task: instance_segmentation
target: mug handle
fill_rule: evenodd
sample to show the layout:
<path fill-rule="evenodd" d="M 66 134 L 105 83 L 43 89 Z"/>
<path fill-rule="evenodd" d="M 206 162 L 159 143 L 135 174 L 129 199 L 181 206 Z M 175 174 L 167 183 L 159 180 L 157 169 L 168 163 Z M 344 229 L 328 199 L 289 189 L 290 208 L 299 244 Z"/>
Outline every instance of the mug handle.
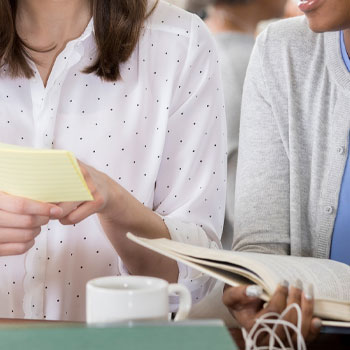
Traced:
<path fill-rule="evenodd" d="M 185 286 L 178 284 L 169 284 L 168 291 L 169 294 L 175 294 L 179 296 L 179 308 L 174 319 L 174 321 L 180 321 L 186 319 L 191 309 L 192 303 L 192 299 L 191 295 L 189 291 Z"/>

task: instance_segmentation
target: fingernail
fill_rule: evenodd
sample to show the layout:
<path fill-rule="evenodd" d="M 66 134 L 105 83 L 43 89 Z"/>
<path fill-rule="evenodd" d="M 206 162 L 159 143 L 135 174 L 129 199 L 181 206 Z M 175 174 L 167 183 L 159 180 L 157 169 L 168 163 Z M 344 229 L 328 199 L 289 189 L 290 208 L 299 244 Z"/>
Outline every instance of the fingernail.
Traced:
<path fill-rule="evenodd" d="M 314 291 L 312 283 L 311 285 L 310 283 L 307 287 L 307 289 L 305 293 L 305 298 L 308 300 L 313 300 L 314 298 Z"/>
<path fill-rule="evenodd" d="M 263 288 L 257 285 L 251 285 L 246 288 L 246 295 L 249 297 L 253 297 L 257 298 L 261 296 L 263 292 Z"/>
<path fill-rule="evenodd" d="M 283 280 L 278 284 L 281 286 L 287 288 L 289 288 L 289 282 L 287 280 Z"/>
<path fill-rule="evenodd" d="M 313 321 L 313 325 L 317 328 L 321 328 L 322 326 L 322 321 L 319 319 L 315 319 L 317 320 Z"/>
<path fill-rule="evenodd" d="M 299 279 L 295 280 L 295 281 L 293 285 L 294 288 L 301 290 L 303 290 L 303 284 L 301 280 Z"/>
<path fill-rule="evenodd" d="M 62 208 L 58 207 L 53 207 L 51 208 L 50 209 L 50 215 L 56 217 L 57 217 L 63 214 L 63 212 Z"/>

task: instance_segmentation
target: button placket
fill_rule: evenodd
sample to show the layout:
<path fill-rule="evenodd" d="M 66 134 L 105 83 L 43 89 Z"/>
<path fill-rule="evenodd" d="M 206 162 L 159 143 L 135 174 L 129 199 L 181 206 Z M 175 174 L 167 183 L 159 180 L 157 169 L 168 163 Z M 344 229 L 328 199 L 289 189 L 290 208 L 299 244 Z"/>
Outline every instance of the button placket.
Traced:
<path fill-rule="evenodd" d="M 47 237 L 45 233 L 45 227 L 43 227 L 41 233 L 37 238 L 34 247 L 27 252 L 25 259 L 25 273 L 23 283 L 24 290 L 23 307 L 23 311 L 26 318 L 41 318 L 43 313 L 43 307 L 44 291 L 43 286 L 45 278 L 46 268 L 44 261 L 46 259 L 47 251 Z M 32 101 L 32 109 L 33 121 L 36 135 L 34 146 L 40 148 L 43 146 L 41 132 L 43 121 L 40 120 L 40 116 L 43 110 L 46 96 L 46 91 L 41 79 L 40 75 L 34 63 L 32 69 L 33 67 L 35 73 L 34 77 L 30 81 L 30 85 Z"/>
<path fill-rule="evenodd" d="M 66 48 L 57 58 L 45 89 L 41 83 L 33 84 L 33 91 L 32 95 L 33 101 L 33 112 L 37 133 L 36 144 L 35 146 L 39 148 L 52 148 L 54 134 L 54 130 L 56 122 L 56 115 L 62 87 L 64 80 L 69 69 L 80 60 L 84 52 L 84 50 L 80 42 L 73 43 L 75 44 L 69 43 Z M 41 84 L 42 89 L 39 88 Z"/>
<path fill-rule="evenodd" d="M 35 125 L 36 136 L 35 139 L 35 147 L 40 148 L 51 148 L 53 140 L 57 111 L 62 85 L 69 68 L 78 62 L 81 58 L 84 50 L 80 47 L 75 51 L 76 45 L 70 45 L 61 53 L 70 59 L 63 60 L 62 57 L 56 61 L 52 71 L 52 77 L 45 88 L 36 67 L 33 67 L 36 73 L 34 78 L 30 79 L 30 87 L 31 89 L 33 121 Z M 36 244 L 26 255 L 25 262 L 24 289 L 23 310 L 26 318 L 42 318 L 44 306 L 44 287 L 46 270 L 47 248 L 47 235 L 46 228 L 43 227 L 42 231 L 36 240 Z"/>
<path fill-rule="evenodd" d="M 41 233 L 36 239 L 35 245 L 26 253 L 25 262 L 25 275 L 23 283 L 24 290 L 23 307 L 23 311 L 26 318 L 38 319 L 43 317 L 44 297 L 44 287 L 46 271 L 47 247 L 47 226 L 44 226 Z"/>

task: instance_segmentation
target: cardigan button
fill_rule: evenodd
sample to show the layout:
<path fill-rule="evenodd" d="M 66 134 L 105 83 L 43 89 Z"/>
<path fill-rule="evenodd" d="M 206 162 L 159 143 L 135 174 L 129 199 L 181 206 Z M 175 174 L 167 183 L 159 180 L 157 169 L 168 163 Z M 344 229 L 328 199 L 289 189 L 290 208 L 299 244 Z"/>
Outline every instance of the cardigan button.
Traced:
<path fill-rule="evenodd" d="M 331 206 L 326 206 L 324 209 L 326 214 L 332 214 L 334 212 L 334 208 Z"/>
<path fill-rule="evenodd" d="M 337 152 L 341 155 L 345 154 L 345 147 L 342 146 L 337 148 Z"/>

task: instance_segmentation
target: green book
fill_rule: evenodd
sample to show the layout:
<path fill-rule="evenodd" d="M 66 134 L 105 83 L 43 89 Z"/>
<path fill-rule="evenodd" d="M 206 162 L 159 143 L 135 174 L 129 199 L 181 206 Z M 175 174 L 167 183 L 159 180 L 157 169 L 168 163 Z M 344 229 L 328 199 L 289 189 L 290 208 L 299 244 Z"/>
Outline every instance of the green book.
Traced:
<path fill-rule="evenodd" d="M 235 345 L 227 329 L 221 321 L 207 322 L 186 321 L 178 324 L 173 323 L 161 324 L 156 324 L 121 325 L 114 327 L 95 328 L 71 326 L 49 326 L 47 327 L 37 326 L 3 327 L 0 328 L 0 339 L 1 349 L 20 350 L 94 350 L 110 350 L 114 349 L 127 350 L 210 350 L 235 350 L 239 349 Z"/>

